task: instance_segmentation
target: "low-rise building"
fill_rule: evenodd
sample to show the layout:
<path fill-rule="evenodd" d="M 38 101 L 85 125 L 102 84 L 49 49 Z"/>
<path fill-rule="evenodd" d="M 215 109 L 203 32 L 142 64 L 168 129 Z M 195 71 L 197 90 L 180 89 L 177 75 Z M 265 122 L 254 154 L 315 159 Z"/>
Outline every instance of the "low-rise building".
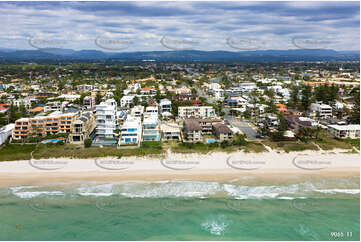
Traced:
<path fill-rule="evenodd" d="M 220 142 L 225 141 L 227 141 L 232 140 L 233 136 L 233 132 L 232 131 L 227 125 L 221 123 L 217 123 L 213 125 L 212 124 L 212 129 L 213 133 L 217 138 Z"/>
<path fill-rule="evenodd" d="M 162 135 L 162 139 L 165 140 L 180 140 L 180 128 L 178 124 L 174 123 L 164 123 L 160 125 L 160 127 Z"/>
<path fill-rule="evenodd" d="M 215 112 L 213 107 L 209 106 L 182 106 L 178 108 L 178 114 L 179 118 L 184 118 L 182 119 L 189 118 L 214 118 L 215 116 Z"/>
<path fill-rule="evenodd" d="M 335 137 L 341 139 L 351 138 L 352 139 L 360 138 L 360 125 L 358 124 L 352 124 L 348 125 L 328 125 L 328 132 Z"/>

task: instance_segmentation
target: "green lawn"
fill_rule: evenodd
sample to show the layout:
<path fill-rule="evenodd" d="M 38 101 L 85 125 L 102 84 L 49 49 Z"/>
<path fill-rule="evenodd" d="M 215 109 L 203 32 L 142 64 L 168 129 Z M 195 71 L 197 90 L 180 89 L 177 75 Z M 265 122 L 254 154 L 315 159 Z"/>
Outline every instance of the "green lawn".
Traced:
<path fill-rule="evenodd" d="M 4 161 L 21 160 L 29 160 L 31 157 L 31 152 L 35 149 L 35 145 L 23 145 L 9 144 L 5 146 L 2 146 L 0 149 L 0 161 Z"/>

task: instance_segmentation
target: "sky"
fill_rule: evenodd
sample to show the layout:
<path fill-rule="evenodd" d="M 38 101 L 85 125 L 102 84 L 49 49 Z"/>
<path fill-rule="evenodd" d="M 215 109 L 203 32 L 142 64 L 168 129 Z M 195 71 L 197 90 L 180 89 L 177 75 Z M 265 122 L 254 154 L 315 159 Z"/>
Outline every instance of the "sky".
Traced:
<path fill-rule="evenodd" d="M 157 51 L 190 49 L 214 51 L 219 50 L 233 51 L 275 49 L 316 49 L 359 50 L 360 44 L 360 2 L 354 2 L 254 2 L 150 2 L 0 2 L 0 48 L 32 49 L 61 48 L 78 50 L 89 49 L 108 51 Z"/>

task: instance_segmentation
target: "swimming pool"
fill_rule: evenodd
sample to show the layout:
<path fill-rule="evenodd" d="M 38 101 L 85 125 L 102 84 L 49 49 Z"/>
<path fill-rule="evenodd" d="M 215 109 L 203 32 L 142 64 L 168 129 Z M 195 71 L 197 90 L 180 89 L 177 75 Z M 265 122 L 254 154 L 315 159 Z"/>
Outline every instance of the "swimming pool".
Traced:
<path fill-rule="evenodd" d="M 60 141 L 63 141 L 65 139 L 48 139 L 50 140 L 45 140 L 40 143 L 46 144 L 49 143 L 56 143 Z"/>

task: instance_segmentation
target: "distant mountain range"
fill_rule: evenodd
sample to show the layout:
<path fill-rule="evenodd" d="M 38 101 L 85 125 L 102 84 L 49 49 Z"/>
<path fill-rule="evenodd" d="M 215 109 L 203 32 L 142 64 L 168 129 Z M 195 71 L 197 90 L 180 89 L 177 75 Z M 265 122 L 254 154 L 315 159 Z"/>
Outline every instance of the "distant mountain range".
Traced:
<path fill-rule="evenodd" d="M 128 62 L 148 61 L 171 62 L 277 62 L 300 61 L 360 61 L 360 51 L 337 51 L 329 49 L 315 49 L 311 50 L 307 49 L 277 50 L 266 50 L 244 51 L 235 52 L 227 51 L 207 51 L 191 50 L 169 51 L 151 51 L 129 52 L 106 52 L 95 50 L 82 50 L 78 51 L 70 49 L 53 49 L 31 50 L 21 50 L 0 48 L 0 62 L 4 63 L 11 62 L 38 62 L 71 61 L 104 61 L 109 62 L 113 61 Z"/>

